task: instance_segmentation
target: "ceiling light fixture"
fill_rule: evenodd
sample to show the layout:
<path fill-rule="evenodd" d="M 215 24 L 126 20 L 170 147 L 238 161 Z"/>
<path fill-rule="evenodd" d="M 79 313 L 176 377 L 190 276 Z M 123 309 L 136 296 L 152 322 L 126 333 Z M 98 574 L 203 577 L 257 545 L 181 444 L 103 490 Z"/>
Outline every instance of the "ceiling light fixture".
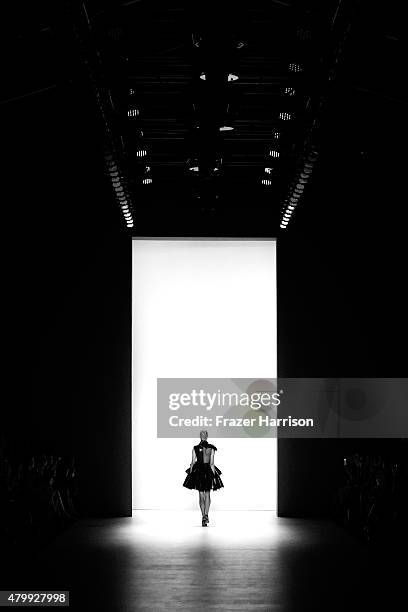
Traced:
<path fill-rule="evenodd" d="M 293 117 L 293 113 L 288 112 L 284 111 L 286 112 L 280 112 L 279 114 L 279 118 L 284 121 L 287 121 L 292 119 Z"/>
<path fill-rule="evenodd" d="M 294 62 L 290 62 L 292 63 L 289 63 L 289 71 L 292 72 L 297 73 L 302 72 L 303 68 L 302 67 L 299 63 Z"/>
<path fill-rule="evenodd" d="M 305 187 L 312 174 L 314 165 L 318 158 L 319 154 L 315 147 L 307 153 L 302 167 L 295 178 L 294 183 L 292 183 L 292 191 L 289 198 L 289 205 L 286 201 L 283 205 L 282 210 L 283 217 L 280 226 L 281 228 L 285 228 L 298 203 L 304 192 Z"/>
<path fill-rule="evenodd" d="M 126 222 L 127 227 L 133 227 L 133 218 L 129 207 L 128 196 L 126 193 L 126 184 L 125 180 L 119 171 L 118 167 L 114 160 L 114 154 L 107 150 L 105 153 L 105 158 L 106 168 L 113 188 L 122 213 L 123 217 Z"/>

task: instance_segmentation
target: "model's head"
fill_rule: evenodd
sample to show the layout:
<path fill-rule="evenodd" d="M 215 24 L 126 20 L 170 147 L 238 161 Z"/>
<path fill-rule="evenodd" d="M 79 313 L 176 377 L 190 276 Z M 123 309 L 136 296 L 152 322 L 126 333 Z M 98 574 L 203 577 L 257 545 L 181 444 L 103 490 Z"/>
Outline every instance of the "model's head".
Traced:
<path fill-rule="evenodd" d="M 200 439 L 203 440 L 207 440 L 208 436 L 208 431 L 204 430 L 201 430 L 200 433 Z"/>

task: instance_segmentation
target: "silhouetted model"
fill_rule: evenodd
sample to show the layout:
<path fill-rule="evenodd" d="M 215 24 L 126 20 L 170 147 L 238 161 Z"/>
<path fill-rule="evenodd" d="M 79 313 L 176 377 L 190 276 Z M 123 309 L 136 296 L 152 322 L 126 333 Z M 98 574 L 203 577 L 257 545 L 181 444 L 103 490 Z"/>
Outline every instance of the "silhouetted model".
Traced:
<path fill-rule="evenodd" d="M 207 443 L 208 432 L 204 430 L 200 432 L 200 443 L 193 447 L 191 466 L 186 470 L 187 474 L 183 486 L 192 490 L 195 489 L 199 491 L 199 504 L 202 515 L 202 526 L 206 527 L 209 521 L 208 514 L 211 501 L 210 496 L 210 491 L 219 489 L 224 486 L 220 476 L 221 472 L 214 464 L 214 454 L 217 449 L 214 445 Z"/>

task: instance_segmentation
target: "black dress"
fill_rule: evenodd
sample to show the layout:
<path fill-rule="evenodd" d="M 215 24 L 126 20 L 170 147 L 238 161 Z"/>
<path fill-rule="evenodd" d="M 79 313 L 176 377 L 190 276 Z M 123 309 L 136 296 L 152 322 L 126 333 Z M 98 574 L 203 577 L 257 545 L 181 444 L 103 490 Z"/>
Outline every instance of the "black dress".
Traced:
<path fill-rule="evenodd" d="M 201 491 L 217 490 L 224 486 L 220 477 L 221 471 L 214 465 L 215 474 L 210 465 L 209 458 L 211 454 L 207 451 L 212 449 L 217 450 L 215 446 L 204 441 L 194 447 L 197 460 L 194 464 L 190 474 L 190 468 L 186 469 L 187 476 L 184 481 L 183 486 L 191 490 L 195 489 Z M 208 458 L 208 462 L 204 460 Z"/>

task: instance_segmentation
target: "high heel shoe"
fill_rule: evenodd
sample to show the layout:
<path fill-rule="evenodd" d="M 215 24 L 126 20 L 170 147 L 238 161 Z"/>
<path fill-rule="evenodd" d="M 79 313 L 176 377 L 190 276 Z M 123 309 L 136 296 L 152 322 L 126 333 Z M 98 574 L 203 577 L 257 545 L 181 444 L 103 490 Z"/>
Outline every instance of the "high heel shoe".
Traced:
<path fill-rule="evenodd" d="M 204 514 L 202 518 L 202 527 L 207 527 L 207 522 Z"/>
<path fill-rule="evenodd" d="M 209 522 L 208 514 L 204 514 L 206 515 L 203 515 L 203 520 L 205 520 L 207 526 Z"/>

